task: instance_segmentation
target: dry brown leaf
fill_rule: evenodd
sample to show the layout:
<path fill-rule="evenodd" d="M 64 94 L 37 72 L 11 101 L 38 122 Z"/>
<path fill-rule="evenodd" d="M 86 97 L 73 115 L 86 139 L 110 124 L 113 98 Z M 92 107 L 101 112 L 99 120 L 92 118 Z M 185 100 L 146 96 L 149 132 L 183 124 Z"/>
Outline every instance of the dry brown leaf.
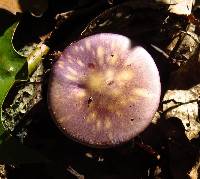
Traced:
<path fill-rule="evenodd" d="M 166 113 L 165 117 L 166 119 L 175 117 L 180 119 L 181 120 L 183 124 L 185 129 L 185 133 L 188 139 L 190 140 L 194 138 L 197 138 L 200 131 L 200 124 L 197 119 L 198 119 L 198 100 L 200 85 L 198 85 L 188 90 L 168 90 L 166 94 L 165 95 L 163 102 L 164 102 L 163 109 Z M 195 90 L 195 88 L 197 89 L 199 90 Z"/>
<path fill-rule="evenodd" d="M 200 176 L 199 169 L 200 171 L 200 157 L 198 162 L 196 162 L 196 163 L 192 168 L 188 174 L 190 178 L 191 179 L 198 179 Z"/>
<path fill-rule="evenodd" d="M 4 9 L 14 14 L 16 14 L 18 12 L 22 12 L 22 10 L 18 1 L 19 0 L 0 0 L 0 9 Z"/>
<path fill-rule="evenodd" d="M 195 3 L 195 0 L 157 0 L 155 1 L 160 2 L 171 5 L 169 7 L 169 9 L 170 13 L 174 13 L 180 15 L 187 15 L 191 14 L 192 8 Z"/>
<path fill-rule="evenodd" d="M 172 13 L 174 13 L 180 15 L 190 15 L 192 10 L 192 8 L 195 2 L 195 0 L 176 0 L 176 3 L 174 5 L 170 5 L 169 7 L 169 11 Z"/>
<path fill-rule="evenodd" d="M 191 140 L 191 139 L 199 137 L 200 129 L 199 112 L 199 108 L 200 86 L 200 78 L 199 80 L 200 72 L 200 54 L 198 48 L 196 51 L 197 54 L 178 70 L 171 74 L 169 86 L 169 90 L 166 93 L 163 100 L 163 109 L 165 113 L 165 118 L 167 119 L 173 117 L 179 118 L 182 122 L 185 128 L 185 133 L 188 139 Z"/>
<path fill-rule="evenodd" d="M 48 6 L 48 1 L 46 0 L 34 0 L 32 3 L 32 1 L 8 0 L 0 0 L 0 9 L 4 9 L 12 13 L 12 14 L 16 14 L 17 12 L 28 11 L 34 16 L 39 17 L 43 15 L 43 13 L 47 10 Z"/>

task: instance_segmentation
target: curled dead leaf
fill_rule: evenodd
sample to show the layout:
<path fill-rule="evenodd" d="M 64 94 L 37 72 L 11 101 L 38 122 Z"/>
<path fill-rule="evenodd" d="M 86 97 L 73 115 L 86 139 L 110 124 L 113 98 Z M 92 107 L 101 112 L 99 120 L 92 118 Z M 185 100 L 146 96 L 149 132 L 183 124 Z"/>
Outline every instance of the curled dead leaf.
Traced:
<path fill-rule="evenodd" d="M 200 159 L 199 157 L 199 161 L 196 162 L 196 163 L 192 168 L 188 174 L 190 178 L 191 179 L 198 179 L 200 175 L 199 171 L 200 169 Z"/>
<path fill-rule="evenodd" d="M 169 89 L 165 94 L 163 101 L 163 108 L 165 115 L 166 119 L 174 117 L 179 118 L 183 124 L 185 129 L 185 133 L 188 139 L 190 140 L 194 138 L 198 138 L 199 136 L 200 129 L 199 114 L 199 106 L 200 86 L 200 82 L 199 78 L 200 72 L 199 68 L 200 64 L 200 55 L 198 49 L 197 51 L 197 55 L 193 58 L 188 61 L 185 65 L 181 66 L 181 68 L 173 73 L 171 75 L 169 83 Z"/>
<path fill-rule="evenodd" d="M 12 0 L 1 0 L 0 3 L 0 9 L 4 9 L 12 13 L 13 14 L 19 13 L 21 12 L 28 11 L 32 14 L 31 15 L 38 17 L 42 16 L 45 11 L 47 10 L 48 6 L 48 1 L 46 0 L 36 0 L 32 1 Z"/>
<path fill-rule="evenodd" d="M 169 13 L 174 13 L 180 15 L 190 15 L 192 10 L 193 5 L 195 4 L 195 0 L 156 0 L 157 2 L 161 2 L 165 4 L 169 4 L 169 8 L 167 9 L 171 12 Z"/>
<path fill-rule="evenodd" d="M 16 0 L 1 0 L 0 3 L 0 9 L 4 9 L 14 14 L 16 14 L 18 12 L 22 12 L 22 10 L 18 1 Z"/>

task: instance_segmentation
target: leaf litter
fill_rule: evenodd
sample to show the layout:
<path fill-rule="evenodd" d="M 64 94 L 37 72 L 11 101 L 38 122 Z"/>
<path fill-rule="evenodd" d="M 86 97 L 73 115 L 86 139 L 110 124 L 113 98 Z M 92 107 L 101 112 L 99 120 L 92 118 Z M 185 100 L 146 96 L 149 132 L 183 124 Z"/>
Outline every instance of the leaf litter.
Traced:
<path fill-rule="evenodd" d="M 46 71 L 50 70 L 53 61 L 51 56 L 46 56 L 47 60 L 39 69 L 43 67 L 38 77 L 36 73 L 36 80 L 32 80 L 36 84 L 25 84 L 17 93 L 10 107 L 8 105 L 4 112 L 7 119 L 12 118 L 16 120 L 26 118 L 26 114 L 29 113 L 30 123 L 25 126 L 26 130 L 26 134 L 23 140 L 24 144 L 28 145 L 33 149 L 52 159 L 65 164 L 64 177 L 71 178 L 73 174 L 76 178 L 82 177 L 87 178 L 104 178 L 108 177 L 113 178 L 139 178 L 143 177 L 162 178 L 190 178 L 195 179 L 199 177 L 199 133 L 200 129 L 199 114 L 199 29 L 198 16 L 192 23 L 189 15 L 193 10 L 191 5 L 186 4 L 195 2 L 190 0 L 184 5 L 183 1 L 177 1 L 171 4 L 159 1 L 158 5 L 151 0 L 152 6 L 146 1 L 128 1 L 120 3 L 112 0 L 98 6 L 98 14 L 91 10 L 92 2 L 88 0 L 87 8 L 79 6 L 80 9 L 70 8 L 55 13 L 56 21 L 55 30 L 50 38 L 50 51 L 55 54 L 55 49 L 62 52 L 64 45 L 56 44 L 64 38 L 56 33 L 67 31 L 67 32 L 78 31 L 75 33 L 71 33 L 69 39 L 65 35 L 65 44 L 69 44 L 72 41 L 91 34 L 101 32 L 113 32 L 127 35 L 147 48 L 153 57 L 160 71 L 163 90 L 162 99 L 160 106 L 150 127 L 139 136 L 128 144 L 117 149 L 101 150 L 100 151 L 82 146 L 67 139 L 62 136 L 50 121 L 50 117 L 48 113 L 46 99 L 47 88 L 45 79 L 41 79 L 41 75 Z M 89 21 L 87 17 L 83 26 L 77 25 L 79 17 L 85 12 L 93 14 Z M 38 173 L 46 176 L 50 175 L 56 178 L 57 174 L 45 170 L 50 167 L 48 164 Z M 93 158 L 85 157 L 87 153 L 92 153 L 96 156 L 103 156 L 104 160 L 100 163 Z M 160 155 L 159 159 L 151 155 L 149 148 Z M 40 109 L 37 109 L 37 105 L 33 101 L 37 99 L 41 102 Z M 37 110 L 32 112 L 30 109 L 36 105 Z M 59 167 L 55 167 L 55 171 L 61 172 Z M 78 173 L 72 168 L 77 168 Z M 51 10 L 51 4 L 49 4 L 49 10 Z M 180 5 L 185 7 L 180 9 Z M 42 82 L 37 84 L 38 80 Z M 37 146 L 41 146 L 39 150 Z"/>

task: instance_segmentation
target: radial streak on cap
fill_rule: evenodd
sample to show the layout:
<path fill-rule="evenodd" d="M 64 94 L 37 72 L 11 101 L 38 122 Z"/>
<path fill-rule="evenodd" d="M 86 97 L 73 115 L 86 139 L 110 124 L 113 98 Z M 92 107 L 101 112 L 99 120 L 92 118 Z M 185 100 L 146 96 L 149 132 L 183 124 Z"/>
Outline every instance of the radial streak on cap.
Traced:
<path fill-rule="evenodd" d="M 96 51 L 97 59 L 100 65 L 102 65 L 104 63 L 104 59 L 105 51 L 104 47 L 100 46 L 96 48 L 98 49 Z"/>

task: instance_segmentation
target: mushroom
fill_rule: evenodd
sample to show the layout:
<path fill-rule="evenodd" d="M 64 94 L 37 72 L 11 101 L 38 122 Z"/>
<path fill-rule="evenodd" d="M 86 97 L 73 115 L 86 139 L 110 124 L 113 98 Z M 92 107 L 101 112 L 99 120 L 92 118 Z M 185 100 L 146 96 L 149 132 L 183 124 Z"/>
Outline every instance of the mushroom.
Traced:
<path fill-rule="evenodd" d="M 99 148 L 106 148 L 118 145 L 126 142 L 133 138 L 145 129 L 150 123 L 159 105 L 161 88 L 159 74 L 158 70 L 151 56 L 145 49 L 140 46 L 132 45 L 130 39 L 121 35 L 109 33 L 102 33 L 87 37 L 79 41 L 73 43 L 65 49 L 61 56 L 53 66 L 49 82 L 48 101 L 50 111 L 54 120 L 63 133 L 67 136 L 83 144 Z"/>

